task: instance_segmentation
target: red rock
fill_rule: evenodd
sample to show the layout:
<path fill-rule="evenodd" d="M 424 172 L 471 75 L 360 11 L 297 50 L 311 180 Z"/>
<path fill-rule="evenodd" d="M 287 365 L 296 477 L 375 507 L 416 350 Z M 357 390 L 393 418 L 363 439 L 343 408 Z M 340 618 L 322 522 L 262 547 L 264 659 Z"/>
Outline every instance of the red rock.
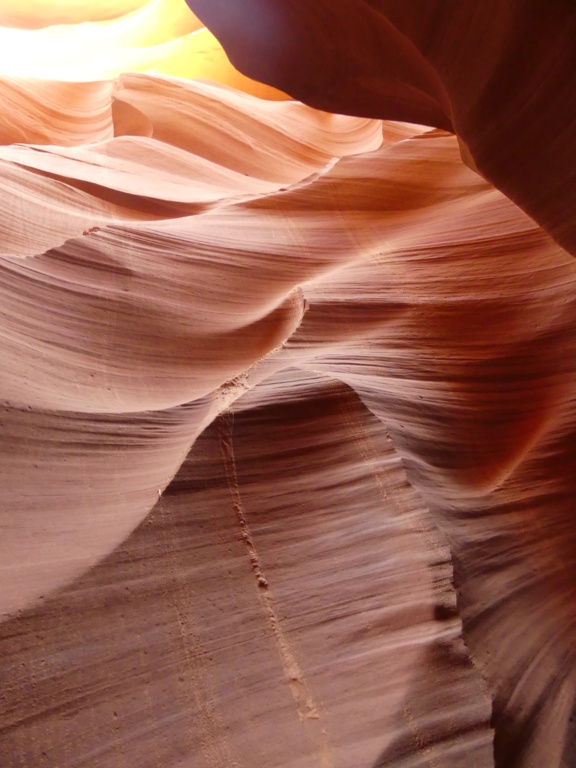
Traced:
<path fill-rule="evenodd" d="M 334 768 L 398 766 L 560 768 L 574 764 L 574 493 L 576 280 L 569 189 L 575 151 L 571 123 L 574 13 L 567 3 L 517 5 L 431 2 L 419 10 L 399 2 L 190 2 L 244 72 L 310 102 L 264 101 L 219 85 L 142 72 L 82 84 L 0 77 L 0 98 L 14 117 L 0 126 L 0 454 L 1 768 L 106 766 Z M 197 22 L 177 17 L 164 61 Z M 31 18 L 10 4 L 1 22 L 31 27 Z M 145 8 L 134 19 L 157 18 L 160 8 Z"/>

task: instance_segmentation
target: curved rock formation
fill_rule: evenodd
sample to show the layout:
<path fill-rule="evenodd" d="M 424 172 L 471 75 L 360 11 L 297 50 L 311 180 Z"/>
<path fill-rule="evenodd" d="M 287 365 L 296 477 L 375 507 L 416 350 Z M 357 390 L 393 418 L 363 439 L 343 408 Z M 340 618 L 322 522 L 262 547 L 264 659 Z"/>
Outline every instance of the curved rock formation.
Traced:
<path fill-rule="evenodd" d="M 575 762 L 574 567 L 576 265 L 569 205 L 574 168 L 573 101 L 563 98 L 575 78 L 570 43 L 576 16 L 569 3 L 529 4 L 494 3 L 488 14 L 475 3 L 430 2 L 417 16 L 404 2 L 189 1 L 199 18 L 175 0 L 148 3 L 105 3 L 88 17 L 78 3 L 4 5 L 0 40 L 35 42 L 47 55 L 45 73 L 8 52 L 0 63 L 0 207 L 0 361 L 1 485 L 0 763 L 7 768 L 141 767 L 414 768 L 569 768 Z M 244 75 L 237 73 L 202 21 L 207 23 Z M 554 64 L 543 63 L 552 40 L 558 53 Z M 110 54 L 96 61 L 89 53 L 106 44 Z M 85 66 L 70 70 L 84 45 Z M 532 41 L 530 62 L 518 59 Z"/>
<path fill-rule="evenodd" d="M 568 212 L 576 206 L 576 102 L 572 96 L 576 82 L 576 56 L 573 43 L 576 32 L 576 10 L 570 0 L 531 0 L 523 4 L 502 0 L 480 5 L 476 0 L 427 0 L 416 5 L 398 0 L 288 0 L 247 0 L 240 5 L 233 0 L 187 0 L 188 5 L 217 35 L 237 68 L 321 109 L 395 120 L 405 120 L 448 128 L 453 126 L 481 173 L 538 221 L 562 246 L 576 256 L 576 224 Z"/>

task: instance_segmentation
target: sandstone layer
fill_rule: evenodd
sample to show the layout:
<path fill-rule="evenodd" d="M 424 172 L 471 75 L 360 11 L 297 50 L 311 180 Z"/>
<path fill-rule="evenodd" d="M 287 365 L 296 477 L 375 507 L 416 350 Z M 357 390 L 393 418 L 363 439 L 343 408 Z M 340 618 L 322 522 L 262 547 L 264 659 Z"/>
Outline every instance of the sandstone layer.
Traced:
<path fill-rule="evenodd" d="M 0 425 L 0 566 L 0 764 L 9 768 L 177 768 L 409 768 L 569 768 L 576 762 L 574 637 L 576 293 L 574 194 L 574 37 L 576 14 L 569 3 L 515 3 L 429 2 L 420 9 L 393 0 L 190 2 L 159 1 L 106 3 L 92 12 L 77 4 L 3 4 L 0 39 L 13 46 L 0 65 Z M 41 49 L 46 69 L 18 52 L 25 43 Z"/>

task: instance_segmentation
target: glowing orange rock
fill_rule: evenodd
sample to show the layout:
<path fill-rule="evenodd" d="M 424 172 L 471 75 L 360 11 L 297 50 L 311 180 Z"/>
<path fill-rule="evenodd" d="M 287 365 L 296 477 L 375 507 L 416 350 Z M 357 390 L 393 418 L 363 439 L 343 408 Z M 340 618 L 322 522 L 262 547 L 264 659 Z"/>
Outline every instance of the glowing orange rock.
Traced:
<path fill-rule="evenodd" d="M 364 116 L 321 113 L 237 74 L 214 38 L 181 2 L 103 4 L 89 15 L 77 4 L 4 5 L 0 90 L 5 117 L 0 125 L 0 497 L 2 766 L 279 766 L 494 766 L 563 768 L 573 763 L 574 476 L 576 265 L 569 252 L 571 224 L 560 209 L 573 155 L 568 122 L 553 141 L 535 142 L 533 137 L 570 115 L 570 103 L 551 111 L 567 78 L 572 15 L 566 4 L 555 3 L 537 32 L 538 2 L 525 11 L 443 0 L 418 14 L 401 2 L 191 2 L 244 72 L 318 106 Z M 524 40 L 533 41 L 533 59 L 514 70 Z M 551 40 L 558 46 L 556 64 L 540 65 Z"/>

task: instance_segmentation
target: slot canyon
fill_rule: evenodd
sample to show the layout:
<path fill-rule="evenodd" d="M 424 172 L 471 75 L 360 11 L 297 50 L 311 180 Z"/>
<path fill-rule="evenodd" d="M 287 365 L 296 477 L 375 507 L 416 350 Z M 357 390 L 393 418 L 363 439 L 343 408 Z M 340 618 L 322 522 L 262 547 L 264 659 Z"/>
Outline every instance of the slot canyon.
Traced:
<path fill-rule="evenodd" d="M 0 0 L 0 768 L 576 768 L 576 6 L 569 0 L 147 0 Z"/>

